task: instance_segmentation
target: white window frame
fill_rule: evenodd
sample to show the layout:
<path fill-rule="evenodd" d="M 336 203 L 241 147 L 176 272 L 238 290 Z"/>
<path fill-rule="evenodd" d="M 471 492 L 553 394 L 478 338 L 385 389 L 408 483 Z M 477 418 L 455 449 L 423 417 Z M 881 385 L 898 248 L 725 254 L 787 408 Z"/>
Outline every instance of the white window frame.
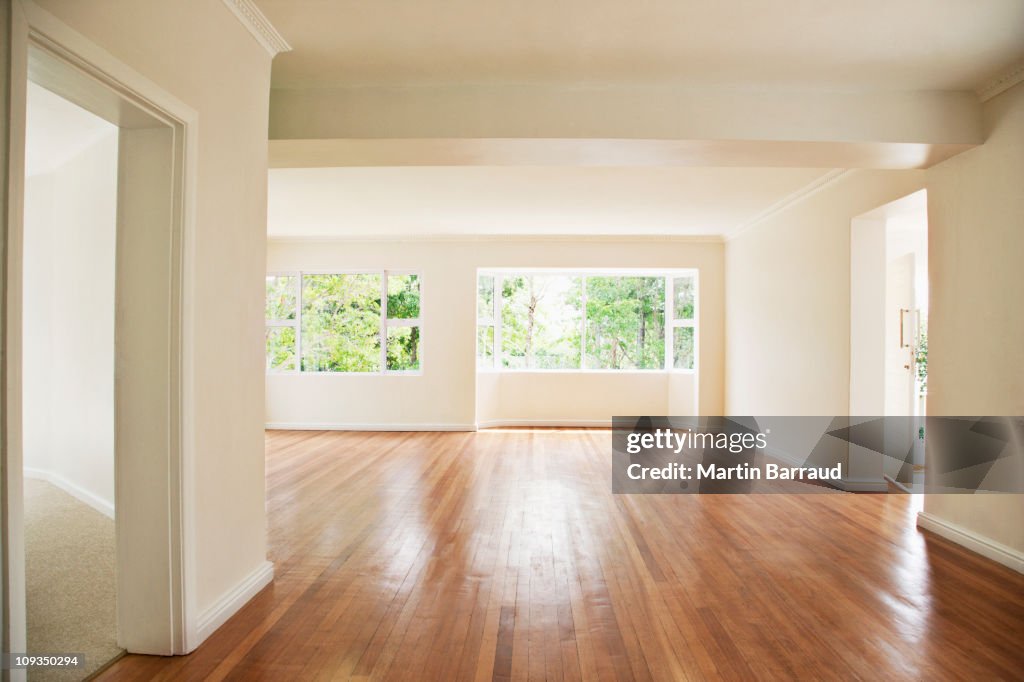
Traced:
<path fill-rule="evenodd" d="M 501 316 L 501 308 L 500 297 L 497 292 L 501 290 L 502 283 L 500 275 L 481 272 L 476 276 L 474 305 L 476 312 L 476 322 L 475 333 L 478 335 L 481 326 L 493 328 L 492 343 L 491 368 L 480 364 L 480 357 L 476 358 L 477 369 L 495 369 L 497 360 L 493 350 L 501 347 L 500 340 L 500 326 L 498 322 Z M 479 285 L 480 276 L 492 276 L 492 305 L 491 318 L 481 318 L 479 307 L 479 296 L 480 292 Z M 474 344 L 475 354 L 478 347 L 479 337 Z"/>
<path fill-rule="evenodd" d="M 665 359 L 666 367 L 671 371 L 679 373 L 696 373 L 699 355 L 699 336 L 697 328 L 697 321 L 699 317 L 699 278 L 696 270 L 666 275 L 666 338 Z M 690 277 L 693 282 L 693 319 L 676 319 L 675 314 L 675 278 Z M 675 330 L 681 328 L 693 328 L 693 368 L 675 368 L 674 346 Z"/>
<path fill-rule="evenodd" d="M 315 270 L 279 271 L 268 271 L 266 277 L 294 277 L 296 289 L 296 320 L 265 320 L 265 327 L 295 327 L 295 368 L 291 370 L 276 370 L 266 367 L 266 373 L 274 375 L 287 375 L 291 374 L 337 376 L 422 376 L 424 364 L 423 324 L 424 278 L 418 269 L 350 269 L 340 270 L 319 269 Z M 380 302 L 380 321 L 378 334 L 380 345 L 380 364 L 378 370 L 365 372 L 313 371 L 302 369 L 302 319 L 304 278 L 308 276 L 335 275 L 360 275 L 362 274 L 379 275 L 381 279 Z M 387 338 L 388 328 L 419 327 L 420 333 L 419 368 L 414 370 L 387 370 Z M 388 277 L 402 275 L 412 275 L 417 277 L 419 287 L 420 305 L 420 316 L 416 318 L 402 319 L 389 319 L 387 309 Z"/>
<path fill-rule="evenodd" d="M 272 369 L 268 364 L 265 371 L 270 374 L 289 374 L 298 373 L 301 365 L 301 343 L 300 339 L 301 319 L 301 276 L 296 272 L 269 272 L 265 275 L 268 279 L 272 277 L 291 277 L 293 281 L 294 292 L 296 304 L 295 320 L 283 319 L 265 319 L 265 329 L 275 328 L 292 327 L 295 331 L 294 369 Z M 264 354 L 266 357 L 266 333 L 264 339 Z M 266 293 L 263 306 L 266 310 Z"/>
<path fill-rule="evenodd" d="M 477 300 L 479 296 L 479 280 L 481 276 L 493 277 L 493 316 L 489 319 L 480 317 L 478 301 L 474 300 L 477 323 L 473 333 L 478 335 L 480 326 L 494 326 L 491 366 L 481 365 L 479 357 L 476 358 L 477 370 L 483 372 L 539 373 L 664 373 L 697 374 L 699 365 L 699 271 L 695 268 L 662 269 L 640 268 L 590 269 L 536 268 L 478 268 L 475 284 Z M 581 306 L 581 346 L 580 367 L 571 369 L 507 368 L 502 366 L 502 295 L 502 281 L 505 275 L 537 275 L 579 277 L 582 281 Z M 600 276 L 623 277 L 660 277 L 665 279 L 665 353 L 663 369 L 595 369 L 586 367 L 587 278 Z M 694 314 L 692 320 L 675 319 L 674 294 L 674 278 L 690 277 L 693 281 L 694 299 Z M 688 327 L 694 329 L 693 368 L 674 368 L 674 329 Z M 475 341 L 474 346 L 475 355 L 477 346 Z"/>

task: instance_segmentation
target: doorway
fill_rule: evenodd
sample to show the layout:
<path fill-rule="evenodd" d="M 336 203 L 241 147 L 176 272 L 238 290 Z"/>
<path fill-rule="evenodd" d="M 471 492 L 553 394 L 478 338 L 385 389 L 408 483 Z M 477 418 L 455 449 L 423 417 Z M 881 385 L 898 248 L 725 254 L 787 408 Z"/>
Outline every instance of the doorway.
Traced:
<path fill-rule="evenodd" d="M 116 554 L 114 488 L 114 288 L 117 203 L 118 127 L 31 81 L 27 93 L 23 269 L 23 431 L 27 644 L 29 651 L 83 653 L 86 663 L 75 671 L 41 670 L 30 673 L 30 679 L 67 679 L 91 673 L 119 655 L 116 626 Z"/>
<path fill-rule="evenodd" d="M 30 529 L 33 499 L 26 500 L 26 472 L 31 486 L 41 481 L 66 494 L 57 481 L 75 483 L 79 496 L 62 497 L 113 519 L 115 579 L 114 646 L 133 653 L 187 654 L 196 639 L 192 547 L 194 532 L 194 488 L 191 476 L 191 348 L 189 344 L 192 282 L 186 250 L 193 238 L 197 113 L 31 3 L 14 3 L 11 13 L 9 148 L 6 155 L 8 185 L 4 264 L 2 485 L 3 650 L 29 653 L 26 569 L 32 570 Z M 29 102 L 40 90 L 97 118 L 98 138 L 85 146 L 105 149 L 104 172 L 88 179 L 114 187 L 115 197 L 89 217 L 114 215 L 114 224 L 81 243 L 70 234 L 53 232 L 49 242 L 37 242 L 38 197 L 25 168 Z M 108 462 L 85 468 L 61 460 L 69 443 L 48 443 L 47 458 L 40 459 L 37 394 L 49 392 L 36 347 L 40 329 L 47 329 L 67 361 L 93 365 L 70 391 L 71 408 L 85 412 L 96 408 L 89 438 L 71 439 L 79 461 L 87 439 Z M 40 300 L 63 296 L 60 286 L 88 289 L 73 292 L 74 308 L 46 307 L 52 318 L 44 324 L 34 316 L 43 307 Z M 52 363 L 49 379 L 68 380 L 69 366 Z M 4 679 L 25 679 L 25 669 L 3 672 Z M 76 422 L 74 414 L 58 424 L 67 433 Z M 89 280 L 70 278 L 67 270 L 79 268 Z M 72 594 L 82 598 L 88 588 L 76 587 Z M 69 333 L 80 322 L 79 335 Z M 89 668 L 105 661 L 90 660 Z"/>
<path fill-rule="evenodd" d="M 856 217 L 851 223 L 851 348 L 850 415 L 887 417 L 884 436 L 886 456 L 882 458 L 880 473 L 889 483 L 906 492 L 923 491 L 924 473 L 924 419 L 927 408 L 928 239 L 927 191 L 921 190 Z"/>

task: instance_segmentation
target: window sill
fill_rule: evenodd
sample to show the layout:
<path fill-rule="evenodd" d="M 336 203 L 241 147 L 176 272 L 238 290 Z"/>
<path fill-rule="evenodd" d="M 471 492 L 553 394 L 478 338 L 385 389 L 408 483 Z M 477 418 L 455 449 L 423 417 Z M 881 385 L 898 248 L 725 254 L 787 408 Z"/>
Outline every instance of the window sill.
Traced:
<path fill-rule="evenodd" d="M 360 372 L 304 372 L 292 371 L 270 372 L 265 373 L 267 377 L 290 376 L 318 376 L 341 377 L 419 377 L 424 375 L 422 370 L 415 371 Z"/>
<path fill-rule="evenodd" d="M 658 369 L 642 370 L 632 369 L 626 370 L 604 369 L 506 369 L 484 368 L 477 367 L 477 373 L 484 374 L 507 374 L 518 375 L 541 374 L 585 374 L 618 375 L 638 374 L 643 375 L 666 374 L 677 374 L 694 375 L 698 372 L 694 369 Z"/>

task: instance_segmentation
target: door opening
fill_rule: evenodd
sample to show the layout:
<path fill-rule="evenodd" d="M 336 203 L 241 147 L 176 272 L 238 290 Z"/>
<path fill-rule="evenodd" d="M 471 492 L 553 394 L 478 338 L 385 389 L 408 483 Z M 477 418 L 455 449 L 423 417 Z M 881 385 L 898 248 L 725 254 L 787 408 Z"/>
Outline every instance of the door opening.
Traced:
<path fill-rule="evenodd" d="M 27 88 L 23 274 L 22 430 L 23 444 L 27 650 L 84 653 L 85 663 L 75 673 L 86 676 L 120 654 L 116 630 L 116 558 L 114 488 L 114 294 L 117 205 L 118 127 L 31 81 Z"/>
<path fill-rule="evenodd" d="M 29 653 L 32 600 L 26 596 L 26 571 L 40 565 L 32 555 L 32 494 L 29 487 L 41 482 L 108 521 L 113 514 L 114 631 L 108 613 L 102 636 L 105 650 L 167 655 L 190 652 L 198 635 L 192 558 L 194 493 L 191 477 L 191 348 L 189 344 L 192 282 L 185 248 L 192 240 L 196 162 L 196 112 L 33 4 L 16 4 L 11 17 L 9 150 L 6 169 L 9 185 L 3 277 L 5 300 L 3 335 L 2 494 L 3 650 Z M 27 119 L 41 99 L 89 115 L 92 133 L 62 142 L 49 135 L 42 141 L 73 160 L 59 159 L 52 172 L 36 172 L 39 155 L 29 151 L 30 168 L 24 164 L 32 130 Z M 90 173 L 67 173 L 69 181 L 61 174 L 81 160 Z M 99 653 L 86 663 L 97 668 L 107 654 Z M 24 670 L 11 670 L 10 679 L 24 679 Z M 56 522 L 58 532 L 68 531 L 67 522 Z"/>
<path fill-rule="evenodd" d="M 851 226 L 851 347 L 850 414 L 864 416 L 913 417 L 886 421 L 885 437 L 887 457 L 882 458 L 880 474 L 890 483 L 907 492 L 922 491 L 924 479 L 924 450 L 927 383 L 928 241 L 927 193 L 921 190 L 855 218 Z"/>

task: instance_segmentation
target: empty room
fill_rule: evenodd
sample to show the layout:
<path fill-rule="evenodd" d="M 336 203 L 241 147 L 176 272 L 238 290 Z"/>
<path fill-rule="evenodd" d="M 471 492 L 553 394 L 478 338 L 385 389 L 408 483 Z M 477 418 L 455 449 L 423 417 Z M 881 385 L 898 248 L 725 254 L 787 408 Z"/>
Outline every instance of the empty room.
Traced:
<path fill-rule="evenodd" d="M 553 3 L 276 0 L 0 0 L 0 209 L 3 253 L 0 340 L 1 680 L 904 680 L 1023 679 L 1024 671 L 1024 4 L 1016 0 L 870 0 L 838 3 L 568 0 Z"/>

